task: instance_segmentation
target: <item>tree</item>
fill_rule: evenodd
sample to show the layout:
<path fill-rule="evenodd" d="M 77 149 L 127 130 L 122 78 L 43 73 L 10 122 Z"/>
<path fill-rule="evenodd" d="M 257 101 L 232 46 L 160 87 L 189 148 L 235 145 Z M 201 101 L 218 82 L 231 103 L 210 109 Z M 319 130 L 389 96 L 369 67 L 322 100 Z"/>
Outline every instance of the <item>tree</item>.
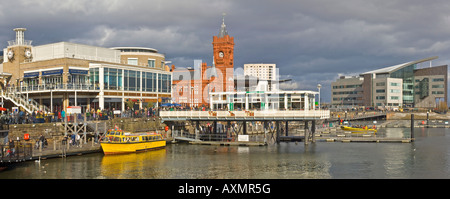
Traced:
<path fill-rule="evenodd" d="M 132 101 L 129 101 L 125 102 L 127 107 L 129 107 L 131 110 L 133 108 L 135 103 Z"/>

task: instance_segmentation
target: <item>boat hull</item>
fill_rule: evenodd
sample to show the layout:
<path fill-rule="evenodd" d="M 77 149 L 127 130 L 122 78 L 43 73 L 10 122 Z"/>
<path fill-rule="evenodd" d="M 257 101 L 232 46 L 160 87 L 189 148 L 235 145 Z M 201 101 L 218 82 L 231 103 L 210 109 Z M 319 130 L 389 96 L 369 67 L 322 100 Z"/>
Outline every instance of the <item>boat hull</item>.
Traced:
<path fill-rule="evenodd" d="M 166 146 L 166 142 L 165 140 L 161 140 L 159 141 L 142 142 L 126 143 L 102 142 L 101 144 L 103 151 L 105 155 L 113 154 L 132 153 L 149 150 L 152 150 L 162 148 Z"/>
<path fill-rule="evenodd" d="M 377 131 L 376 129 L 372 129 L 356 128 L 344 126 L 341 126 L 341 129 L 345 131 L 351 131 L 353 133 L 376 133 Z"/>

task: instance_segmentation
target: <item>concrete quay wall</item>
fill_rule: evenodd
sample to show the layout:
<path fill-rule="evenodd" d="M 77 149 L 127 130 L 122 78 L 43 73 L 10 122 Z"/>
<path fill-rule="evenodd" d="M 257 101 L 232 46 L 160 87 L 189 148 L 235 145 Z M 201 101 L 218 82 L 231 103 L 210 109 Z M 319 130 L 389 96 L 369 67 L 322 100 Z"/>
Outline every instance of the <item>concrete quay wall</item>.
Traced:
<path fill-rule="evenodd" d="M 9 124 L 9 133 L 8 135 L 9 139 L 17 140 L 17 138 L 24 141 L 24 135 L 28 133 L 30 137 L 30 141 L 36 141 L 42 133 L 49 142 L 55 139 L 60 139 L 65 135 L 64 128 L 65 122 L 58 122 L 54 123 L 47 123 L 25 124 Z M 160 132 L 164 132 L 165 124 L 160 122 L 159 118 L 116 118 L 109 120 L 93 121 L 89 121 L 91 128 L 88 128 L 87 133 L 89 135 L 91 135 L 93 130 L 92 127 L 97 123 L 99 131 L 104 131 L 105 124 L 106 122 L 106 129 L 111 129 L 116 125 L 120 128 L 126 131 L 135 132 L 156 131 Z"/>

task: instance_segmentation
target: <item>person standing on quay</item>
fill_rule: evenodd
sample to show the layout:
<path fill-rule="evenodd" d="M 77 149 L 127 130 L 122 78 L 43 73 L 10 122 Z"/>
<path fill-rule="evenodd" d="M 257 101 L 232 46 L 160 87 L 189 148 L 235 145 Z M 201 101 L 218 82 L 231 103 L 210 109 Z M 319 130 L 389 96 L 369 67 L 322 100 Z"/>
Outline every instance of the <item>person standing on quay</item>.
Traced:
<path fill-rule="evenodd" d="M 44 148 L 44 144 L 45 138 L 42 134 L 40 134 L 39 141 L 40 146 L 38 147 L 41 147 L 43 149 Z"/>
<path fill-rule="evenodd" d="M 61 112 L 62 122 L 66 121 L 64 120 L 66 115 L 64 110 L 61 110 Z"/>

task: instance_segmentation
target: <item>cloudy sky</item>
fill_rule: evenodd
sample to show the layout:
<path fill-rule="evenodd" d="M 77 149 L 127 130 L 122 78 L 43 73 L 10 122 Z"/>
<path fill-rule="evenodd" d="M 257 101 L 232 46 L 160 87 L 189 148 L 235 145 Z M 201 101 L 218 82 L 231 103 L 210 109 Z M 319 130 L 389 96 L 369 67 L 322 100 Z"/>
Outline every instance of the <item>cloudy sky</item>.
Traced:
<path fill-rule="evenodd" d="M 276 63 L 282 78 L 292 78 L 290 88 L 315 90 L 318 83 L 322 84 L 322 100 L 330 102 L 330 83 L 341 75 L 355 75 L 370 70 L 434 56 L 440 57 L 431 64 L 436 65 L 448 64 L 450 60 L 450 1 L 444 0 L 425 1 L 421 0 L 309 0 L 285 1 L 265 0 L 111 0 L 14 0 L 16 1 L 0 1 L 0 48 L 7 47 L 7 40 L 14 40 L 15 35 L 12 29 L 18 27 L 26 27 L 25 39 L 33 41 L 33 46 L 63 41 L 67 41 L 105 47 L 130 46 L 150 47 L 157 49 L 178 67 L 193 66 L 193 59 L 201 59 L 211 65 L 212 59 L 212 36 L 218 34 L 222 18 L 222 13 L 226 13 L 225 21 L 229 35 L 235 38 L 235 68 L 242 68 L 245 63 Z"/>

